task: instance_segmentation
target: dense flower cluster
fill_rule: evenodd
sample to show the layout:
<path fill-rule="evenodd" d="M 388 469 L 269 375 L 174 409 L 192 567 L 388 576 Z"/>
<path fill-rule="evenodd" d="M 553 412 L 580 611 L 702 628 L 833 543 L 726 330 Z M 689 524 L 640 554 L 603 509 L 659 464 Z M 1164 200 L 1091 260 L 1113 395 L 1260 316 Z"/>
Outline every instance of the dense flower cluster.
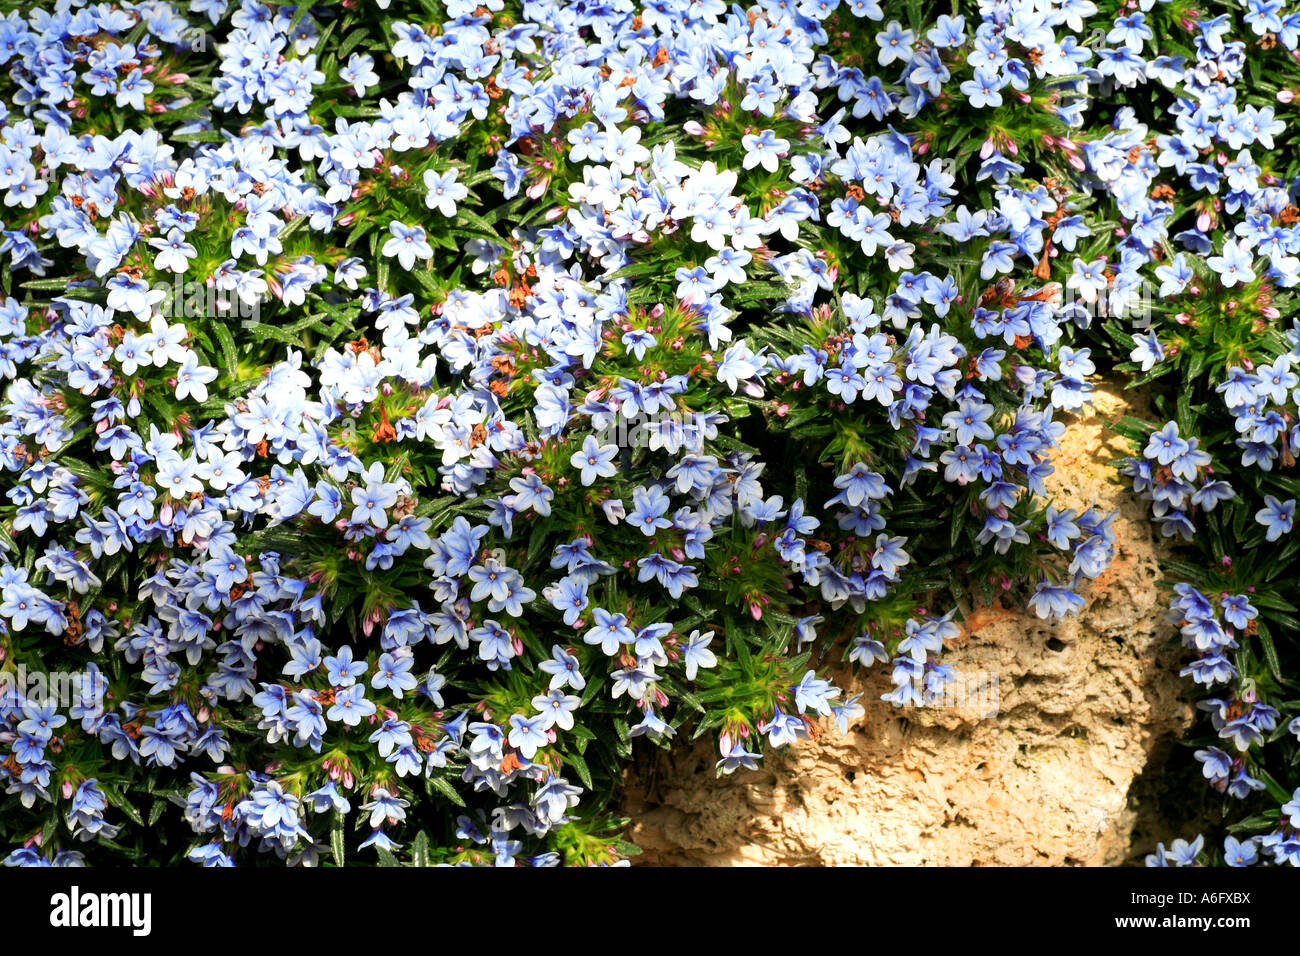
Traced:
<path fill-rule="evenodd" d="M 634 742 L 714 734 L 720 774 L 753 767 L 764 751 L 855 722 L 865 708 L 832 681 L 831 647 L 856 665 L 891 664 L 894 705 L 925 705 L 955 676 L 940 660 L 967 583 L 1023 601 L 1042 619 L 1072 613 L 1116 551 L 1111 514 L 1054 506 L 1046 488 L 1065 413 L 1087 403 L 1097 361 L 1114 342 L 1150 377 L 1200 355 L 1189 376 L 1231 362 L 1222 392 L 1245 464 L 1266 471 L 1295 444 L 1296 332 L 1260 337 L 1280 315 L 1273 298 L 1300 281 L 1294 186 L 1260 165 L 1286 127 L 1275 106 L 1246 101 L 1247 35 L 1293 64 L 1300 19 L 1266 3 L 1210 18 L 1172 4 L 985 0 L 939 16 L 872 0 L 786 3 L 392 0 L 373 9 L 222 1 L 68 3 L 0 19 L 0 172 L 8 269 L 0 279 L 0 466 L 0 668 L 83 676 L 67 699 L 0 683 L 0 833 L 11 864 L 73 863 L 123 853 L 222 866 L 257 859 L 341 863 L 362 849 L 383 863 L 615 863 L 631 853 L 606 805 Z M 1192 539 L 1198 515 L 1239 496 L 1212 468 L 1185 403 L 1128 469 L 1167 534 Z M 1178 592 L 1184 639 L 1201 657 L 1187 672 L 1204 685 L 1250 679 L 1233 637 L 1266 608 L 1243 585 L 1214 605 L 1193 589 Z M 1272 705 L 1216 700 L 1215 731 L 1243 751 L 1281 719 Z M 1159 324 L 1125 325 L 1154 275 L 1162 297 L 1199 310 Z M 1291 533 L 1296 496 L 1268 496 L 1257 517 L 1271 543 Z M 1125 90 L 1165 90 L 1168 129 L 1150 129 Z M 1213 778 L 1252 789 L 1244 764 Z"/>
<path fill-rule="evenodd" d="M 1144 382 L 1170 375 L 1177 391 L 1156 398 L 1165 423 L 1156 429 L 1132 421 L 1129 433 L 1142 452 L 1123 466 L 1165 536 L 1196 543 L 1203 558 L 1170 562 L 1176 589 L 1170 615 L 1196 658 L 1183 672 L 1197 683 L 1225 689 L 1201 704 L 1218 739 L 1195 752 L 1212 787 L 1244 801 L 1257 791 L 1271 808 L 1241 821 L 1239 829 L 1259 836 L 1228 837 L 1220 860 L 1235 866 L 1257 862 L 1256 850 L 1270 850 L 1277 863 L 1299 863 L 1300 841 L 1285 809 L 1295 801 L 1294 747 L 1300 728 L 1284 685 L 1295 667 L 1300 624 L 1294 616 L 1294 515 L 1300 484 L 1288 476 L 1300 438 L 1298 422 L 1300 338 L 1289 291 L 1300 282 L 1300 190 L 1294 170 L 1276 160 L 1291 148 L 1300 32 L 1300 10 L 1250 0 L 1221 10 L 1182 15 L 1177 25 L 1192 47 L 1178 51 L 1173 37 L 1148 31 L 1145 41 L 1170 43 L 1146 66 L 1145 85 L 1160 100 L 1151 115 L 1163 128 L 1124 123 L 1146 137 L 1126 171 L 1146 167 L 1149 186 L 1126 197 L 1111 189 L 1130 238 L 1155 217 L 1176 222 L 1148 280 L 1160 305 L 1144 313 L 1141 331 L 1106 322 L 1111 340 L 1129 351 L 1130 368 Z M 1200 838 L 1165 855 L 1163 847 L 1147 863 L 1205 861 Z"/>

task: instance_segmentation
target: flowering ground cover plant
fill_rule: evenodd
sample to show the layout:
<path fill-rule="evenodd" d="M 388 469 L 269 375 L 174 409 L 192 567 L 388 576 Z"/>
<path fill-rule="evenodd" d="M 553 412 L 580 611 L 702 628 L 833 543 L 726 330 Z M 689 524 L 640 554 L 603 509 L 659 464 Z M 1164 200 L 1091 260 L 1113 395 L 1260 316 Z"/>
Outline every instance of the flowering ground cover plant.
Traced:
<path fill-rule="evenodd" d="M 1196 751 L 1214 785 L 1244 800 L 1226 862 L 1300 863 L 1295 674 L 1295 410 L 1300 334 L 1287 312 L 1300 267 L 1300 180 L 1289 122 L 1299 81 L 1300 16 L 1280 4 L 959 3 L 942 15 L 908 2 L 416 2 L 298 5 L 195 0 L 189 3 L 63 3 L 0 19 L 0 190 L 3 194 L 0 570 L 0 851 L 11 866 L 92 862 L 613 864 L 631 856 L 613 800 L 632 746 L 711 736 L 720 774 L 754 767 L 765 751 L 851 725 L 864 708 L 827 677 L 839 660 L 891 668 L 894 704 L 925 704 L 954 678 L 941 659 L 962 599 L 1020 601 L 1043 619 L 1073 613 L 1114 552 L 1113 514 L 1057 506 L 1045 489 L 1064 415 L 1086 404 L 1097 368 L 1132 362 L 1170 421 L 1125 424 L 1140 449 L 1126 469 L 1165 533 L 1193 540 L 1169 575 L 1193 681 L 1228 688 L 1206 703 L 1216 741 Z"/>

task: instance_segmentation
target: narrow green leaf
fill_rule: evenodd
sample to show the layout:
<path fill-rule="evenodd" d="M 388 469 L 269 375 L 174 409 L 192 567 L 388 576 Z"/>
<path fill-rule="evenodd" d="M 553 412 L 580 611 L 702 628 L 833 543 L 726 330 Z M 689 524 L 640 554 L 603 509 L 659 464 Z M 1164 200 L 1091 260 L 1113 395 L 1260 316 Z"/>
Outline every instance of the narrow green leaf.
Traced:
<path fill-rule="evenodd" d="M 109 802 L 124 813 L 131 821 L 140 826 L 144 826 L 144 821 L 141 814 L 123 794 L 114 787 L 104 786 L 100 788 Z"/>
<path fill-rule="evenodd" d="M 341 867 L 345 865 L 345 815 L 341 812 L 336 810 L 332 821 L 330 835 L 331 849 L 335 864 Z"/>
<path fill-rule="evenodd" d="M 572 752 L 565 755 L 565 761 L 573 766 L 584 786 L 589 790 L 593 788 L 593 779 L 589 768 L 584 758 L 575 752 Z"/>
<path fill-rule="evenodd" d="M 226 325 L 219 323 L 213 323 L 211 328 L 220 346 L 226 372 L 232 381 L 238 379 L 238 353 L 234 338 L 230 330 Z"/>
<path fill-rule="evenodd" d="M 430 842 L 427 833 L 422 829 L 416 836 L 412 843 L 412 858 L 415 866 L 423 868 L 429 866 L 430 848 Z"/>
<path fill-rule="evenodd" d="M 464 808 L 466 805 L 463 799 L 448 780 L 444 776 L 436 775 L 427 779 L 430 786 L 436 790 L 456 805 Z"/>

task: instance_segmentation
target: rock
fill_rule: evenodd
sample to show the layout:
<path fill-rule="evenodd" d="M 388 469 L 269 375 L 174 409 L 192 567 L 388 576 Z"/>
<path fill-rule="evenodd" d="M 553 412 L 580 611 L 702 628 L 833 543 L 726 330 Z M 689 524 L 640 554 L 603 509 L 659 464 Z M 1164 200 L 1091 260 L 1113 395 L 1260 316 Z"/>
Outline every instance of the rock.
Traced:
<path fill-rule="evenodd" d="M 1049 487 L 1058 506 L 1117 508 L 1117 552 L 1112 564 L 1084 593 L 1088 604 L 1079 615 L 1048 624 L 1029 612 L 999 607 L 967 609 L 966 628 L 942 659 L 964 677 L 971 699 L 959 707 L 901 710 L 878 699 L 889 686 L 887 668 L 879 666 L 858 678 L 840 674 L 840 685 L 863 691 L 868 713 L 843 737 L 833 732 L 767 757 L 761 770 L 716 777 L 716 744 L 649 753 L 629 773 L 624 812 L 633 819 L 626 836 L 644 850 L 637 863 L 659 865 L 809 864 L 1010 865 L 1118 864 L 1152 848 L 1129 845 L 1138 821 L 1140 774 L 1159 769 L 1194 716 L 1190 682 L 1178 677 L 1183 655 L 1167 622 L 1157 559 L 1166 545 L 1157 540 L 1141 503 L 1119 483 L 1112 463 L 1130 450 L 1106 425 L 1131 411 L 1119 385 L 1099 385 L 1092 410 L 1069 421 Z"/>

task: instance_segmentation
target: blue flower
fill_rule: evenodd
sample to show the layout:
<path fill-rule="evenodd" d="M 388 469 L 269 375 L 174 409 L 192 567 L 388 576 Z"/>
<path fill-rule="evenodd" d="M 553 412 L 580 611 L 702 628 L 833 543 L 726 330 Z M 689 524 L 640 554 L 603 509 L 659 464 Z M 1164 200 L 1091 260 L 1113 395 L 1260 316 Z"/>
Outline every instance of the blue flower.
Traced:
<path fill-rule="evenodd" d="M 432 248 L 427 241 L 425 230 L 420 225 L 408 226 L 394 219 L 390 224 L 389 229 L 391 238 L 386 241 L 381 251 L 384 256 L 397 258 L 402 268 L 409 271 L 413 268 L 417 259 L 428 259 L 432 257 Z"/>
<path fill-rule="evenodd" d="M 376 713 L 376 705 L 364 697 L 364 686 L 356 684 L 345 688 L 336 695 L 334 703 L 326 714 L 330 721 L 340 721 L 350 727 L 355 727 L 364 719 Z"/>
<path fill-rule="evenodd" d="M 580 674 L 578 658 L 556 645 L 552 649 L 552 659 L 541 662 L 538 666 L 543 672 L 551 674 L 550 689 L 554 690 L 562 688 L 567 685 L 578 691 L 584 690 L 586 683 L 585 678 Z"/>
<path fill-rule="evenodd" d="M 967 96 L 972 106 L 978 109 L 985 108 L 994 108 L 1002 105 L 1003 101 L 1000 91 L 1005 82 L 999 73 L 990 73 L 981 67 L 976 69 L 972 79 L 963 82 L 960 86 L 961 92 Z"/>
<path fill-rule="evenodd" d="M 545 717 L 540 715 L 533 718 L 526 718 L 518 714 L 512 714 L 509 718 L 511 729 L 508 735 L 508 743 L 518 751 L 524 759 L 530 760 L 535 756 L 537 749 L 548 744 L 547 723 Z"/>
<path fill-rule="evenodd" d="M 1197 856 L 1201 853 L 1204 845 L 1204 837 L 1198 834 L 1191 843 L 1181 839 L 1177 839 L 1172 842 L 1168 851 L 1169 858 L 1175 866 L 1181 867 L 1195 865 Z"/>
<path fill-rule="evenodd" d="M 1050 584 L 1044 581 L 1039 583 L 1034 593 L 1029 600 L 1028 605 L 1040 618 L 1059 617 L 1082 608 L 1085 603 L 1084 599 L 1069 588 Z"/>
<path fill-rule="evenodd" d="M 1292 799 L 1281 807 L 1281 811 L 1284 817 L 1289 817 L 1290 824 L 1293 828 L 1300 829 L 1300 787 L 1292 794 Z"/>
<path fill-rule="evenodd" d="M 741 767 L 752 770 L 757 769 L 756 761 L 760 755 L 746 750 L 742 744 L 737 741 L 723 758 L 717 762 L 716 766 L 723 774 L 730 774 Z"/>
<path fill-rule="evenodd" d="M 1277 540 L 1285 534 L 1289 534 L 1292 530 L 1296 506 L 1296 499 L 1289 499 L 1284 502 L 1272 495 L 1265 495 L 1265 507 L 1256 512 L 1255 520 L 1266 528 L 1266 539 L 1271 542 Z"/>
<path fill-rule="evenodd" d="M 584 634 L 584 643 L 591 645 L 599 645 L 606 656 L 614 656 L 618 651 L 620 645 L 632 644 L 635 640 L 635 634 L 628 626 L 628 619 L 623 613 L 612 613 L 600 607 L 595 607 L 592 614 L 593 626 Z"/>
<path fill-rule="evenodd" d="M 340 687 L 351 687 L 357 680 L 365 674 L 368 668 L 364 661 L 353 661 L 353 652 L 351 646 L 345 645 L 333 656 L 326 656 L 323 661 L 327 669 L 328 679 L 333 686 Z"/>
<path fill-rule="evenodd" d="M 670 505 L 669 499 L 657 486 L 645 487 L 638 486 L 633 492 L 633 509 L 627 516 L 628 523 L 635 527 L 648 537 L 665 528 L 671 527 L 672 523 L 665 515 Z"/>
<path fill-rule="evenodd" d="M 1259 611 L 1249 603 L 1249 598 L 1245 595 L 1224 595 L 1220 601 L 1224 619 L 1234 627 L 1241 629 L 1247 628 L 1251 620 L 1257 618 Z"/>
<path fill-rule="evenodd" d="M 590 486 L 599 478 L 609 478 L 617 474 L 617 469 L 613 462 L 618 453 L 618 446 L 613 444 L 601 445 L 593 435 L 586 435 L 581 450 L 571 456 L 570 463 L 576 468 L 580 469 L 580 481 L 583 486 Z"/>
<path fill-rule="evenodd" d="M 425 201 L 428 208 L 438 211 L 442 215 L 453 219 L 456 215 L 456 203 L 468 197 L 468 189 L 465 184 L 457 182 L 459 171 L 454 168 L 443 173 L 431 169 L 424 172 L 423 180 L 427 190 Z"/>
<path fill-rule="evenodd" d="M 742 137 L 742 146 L 745 152 L 742 165 L 746 170 L 760 164 L 767 172 L 774 172 L 778 169 L 779 158 L 790 149 L 790 141 L 777 137 L 771 129 L 765 129 L 757 134 L 747 134 Z"/>
<path fill-rule="evenodd" d="M 1258 861 L 1257 839 L 1253 837 L 1240 842 L 1234 836 L 1226 836 L 1224 842 L 1224 862 L 1231 867 L 1243 867 L 1255 865 Z"/>
<path fill-rule="evenodd" d="M 1189 449 L 1188 442 L 1179 436 L 1179 429 L 1177 423 L 1171 421 L 1150 436 L 1144 452 L 1145 456 L 1156 461 L 1162 465 L 1169 465 L 1177 458 L 1186 453 Z"/>
<path fill-rule="evenodd" d="M 1205 262 L 1219 277 L 1224 287 L 1230 288 L 1239 284 L 1247 284 L 1255 280 L 1256 274 L 1253 270 L 1253 259 L 1246 241 L 1237 242 L 1225 241 L 1221 255 L 1208 257 Z"/>
<path fill-rule="evenodd" d="M 830 701 L 839 696 L 841 689 L 833 687 L 828 681 L 817 678 L 814 670 L 808 670 L 799 683 L 789 688 L 794 694 L 796 705 L 801 713 L 811 710 L 824 716 L 831 716 Z"/>

